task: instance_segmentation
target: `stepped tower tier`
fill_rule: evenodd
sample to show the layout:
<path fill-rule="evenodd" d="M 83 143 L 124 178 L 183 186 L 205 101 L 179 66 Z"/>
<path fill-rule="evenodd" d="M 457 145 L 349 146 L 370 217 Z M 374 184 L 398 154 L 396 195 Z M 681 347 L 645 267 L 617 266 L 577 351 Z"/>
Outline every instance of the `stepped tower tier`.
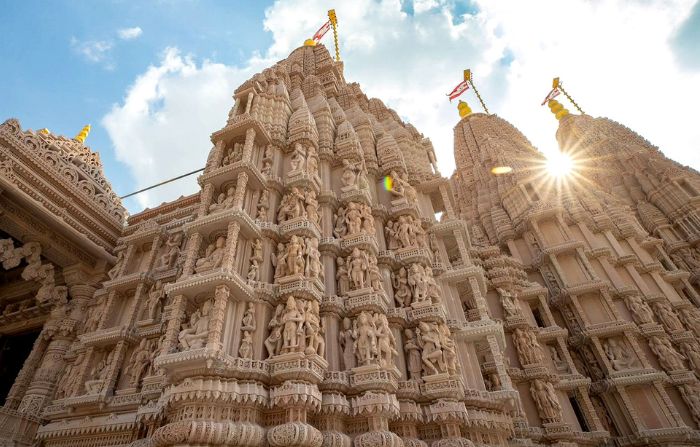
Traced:
<path fill-rule="evenodd" d="M 699 386 L 692 357 L 698 347 L 695 337 L 698 291 L 688 280 L 693 273 L 673 265 L 662 240 L 652 236 L 672 229 L 671 221 L 651 199 L 630 186 L 630 180 L 619 175 L 645 157 L 673 166 L 634 133 L 606 120 L 568 114 L 562 107 L 552 107 L 561 123 L 557 137 L 563 149 L 578 158 L 577 175 L 558 182 L 547 176 L 542 157 L 512 125 L 493 115 L 463 113 L 455 129 L 455 156 L 457 168 L 452 180 L 456 193 L 456 213 L 471 224 L 470 248 L 476 263 L 484 267 L 488 281 L 486 314 L 503 321 L 507 341 L 504 355 L 509 361 L 508 376 L 518 394 L 519 415 L 515 418 L 516 438 L 531 439 L 536 432 L 538 441 L 601 444 L 622 439 L 631 445 L 645 445 L 653 439 L 661 443 L 685 443 L 698 438 L 698 404 L 688 393 Z M 592 170 L 593 177 L 587 182 L 586 162 L 606 155 L 611 171 Z M 467 317 L 475 318 L 477 305 L 467 296 L 462 299 Z M 615 134 L 627 148 L 607 157 L 615 144 L 608 139 Z M 511 166 L 511 174 L 494 175 L 491 166 Z"/>

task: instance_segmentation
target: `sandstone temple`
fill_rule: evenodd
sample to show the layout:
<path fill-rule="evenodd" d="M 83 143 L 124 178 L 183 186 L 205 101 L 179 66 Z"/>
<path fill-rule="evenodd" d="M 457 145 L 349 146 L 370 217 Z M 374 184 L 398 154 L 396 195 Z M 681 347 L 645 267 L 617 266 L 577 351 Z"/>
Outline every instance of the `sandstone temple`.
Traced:
<path fill-rule="evenodd" d="M 559 102 L 549 102 L 560 124 L 556 136 L 562 152 L 575 152 L 580 161 L 576 178 L 554 181 L 538 174 L 544 158 L 513 125 L 494 114 L 473 113 L 462 103 L 454 130 L 455 173 L 448 179 L 438 172 L 432 143 L 378 99 L 366 97 L 358 84 L 345 81 L 342 62 L 335 61 L 323 45 L 299 47 L 288 57 L 238 87 L 225 127 L 211 134 L 212 147 L 196 193 L 129 216 L 103 173 L 99 156 L 84 145 L 84 134 L 73 139 L 24 129 L 13 119 L 0 124 L 0 411 L 0 446 L 87 447 L 258 447 L 585 446 L 700 445 L 700 173 L 668 159 L 646 139 L 612 120 L 567 112 Z M 494 175 L 493 166 L 511 166 L 510 174 Z"/>

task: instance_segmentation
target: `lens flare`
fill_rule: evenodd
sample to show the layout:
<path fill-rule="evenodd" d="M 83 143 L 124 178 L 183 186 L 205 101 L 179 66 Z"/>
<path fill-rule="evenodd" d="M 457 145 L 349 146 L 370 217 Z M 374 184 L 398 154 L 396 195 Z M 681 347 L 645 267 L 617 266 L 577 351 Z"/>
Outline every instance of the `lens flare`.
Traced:
<path fill-rule="evenodd" d="M 574 163 L 571 157 L 567 154 L 558 151 L 548 156 L 546 164 L 547 171 L 550 176 L 561 178 L 570 175 L 574 168 Z"/>
<path fill-rule="evenodd" d="M 393 179 L 388 175 L 384 177 L 384 187 L 386 191 L 392 191 L 393 189 Z"/>

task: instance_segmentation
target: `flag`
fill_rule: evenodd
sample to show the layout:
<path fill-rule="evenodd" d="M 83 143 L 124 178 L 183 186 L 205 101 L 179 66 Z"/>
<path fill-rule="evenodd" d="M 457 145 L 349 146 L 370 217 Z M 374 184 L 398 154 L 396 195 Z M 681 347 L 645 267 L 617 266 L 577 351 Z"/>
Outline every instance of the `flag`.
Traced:
<path fill-rule="evenodd" d="M 454 99 L 458 97 L 466 91 L 469 87 L 468 81 L 464 80 L 453 89 L 452 92 L 448 93 L 447 95 L 449 98 L 450 102 Z"/>
<path fill-rule="evenodd" d="M 549 101 L 553 99 L 560 94 L 560 91 L 558 87 L 555 87 L 550 91 L 544 100 L 541 105 L 544 105 Z"/>
<path fill-rule="evenodd" d="M 331 28 L 331 21 L 329 20 L 321 26 L 312 38 L 317 44 Z"/>

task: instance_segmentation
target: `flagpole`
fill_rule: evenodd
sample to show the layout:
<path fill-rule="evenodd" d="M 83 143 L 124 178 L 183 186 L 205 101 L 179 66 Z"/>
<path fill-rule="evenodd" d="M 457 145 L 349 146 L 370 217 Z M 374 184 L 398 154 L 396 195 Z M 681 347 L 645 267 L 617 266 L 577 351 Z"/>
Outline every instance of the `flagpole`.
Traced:
<path fill-rule="evenodd" d="M 473 89 L 475 93 L 483 108 L 487 114 L 491 114 L 490 113 L 481 96 L 474 84 L 472 80 L 471 73 L 471 69 L 466 69 L 468 70 L 464 70 L 464 80 L 468 82 L 468 83 Z"/>
<path fill-rule="evenodd" d="M 579 112 L 580 114 L 585 115 L 585 113 L 573 99 L 566 91 L 559 80 L 559 78 L 555 78 L 553 81 L 553 85 L 555 89 L 558 88 L 567 98 L 574 106 Z"/>
<path fill-rule="evenodd" d="M 335 58 L 336 62 L 340 62 L 339 47 L 337 28 L 337 17 L 334 9 L 328 10 L 328 16 L 332 26 L 333 30 L 335 49 Z"/>

